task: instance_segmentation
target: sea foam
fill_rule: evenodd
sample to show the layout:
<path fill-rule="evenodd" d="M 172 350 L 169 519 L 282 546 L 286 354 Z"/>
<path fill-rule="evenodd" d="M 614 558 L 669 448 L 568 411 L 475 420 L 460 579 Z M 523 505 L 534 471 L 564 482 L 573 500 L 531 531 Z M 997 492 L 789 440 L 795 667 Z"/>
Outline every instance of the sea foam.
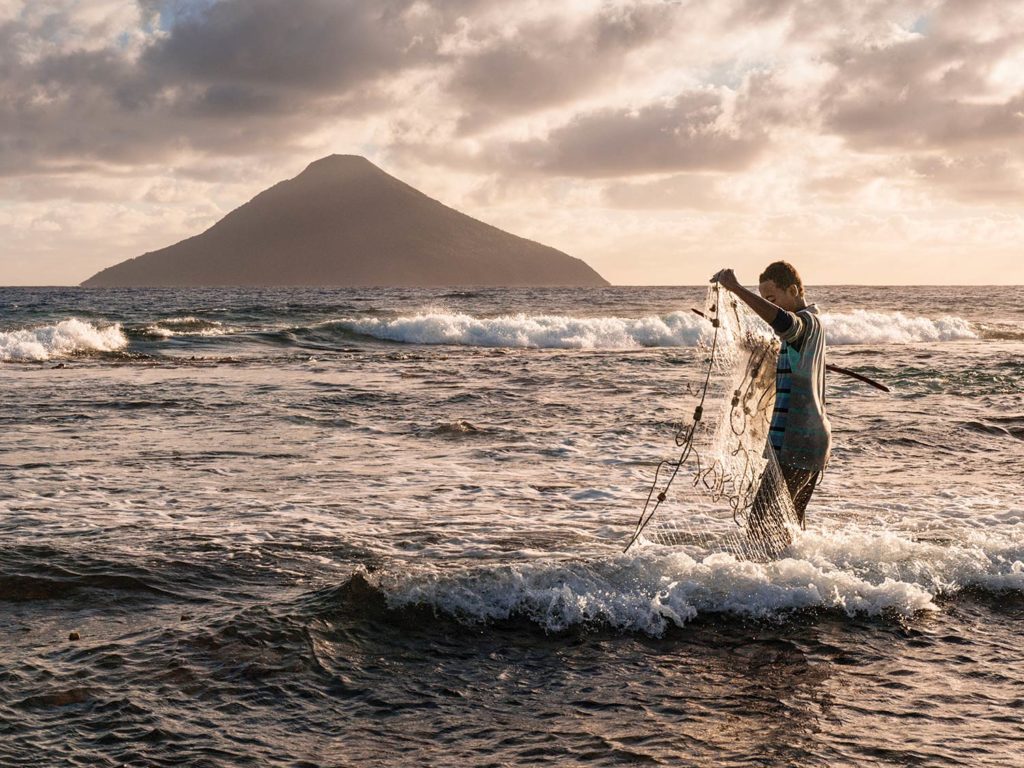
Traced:
<path fill-rule="evenodd" d="M 832 610 L 848 614 L 913 616 L 917 612 L 937 610 L 935 598 L 967 587 L 995 591 L 1024 589 L 1024 552 L 1018 534 L 974 536 L 950 544 L 914 540 L 907 534 L 851 529 L 802 534 L 781 559 L 760 563 L 741 560 L 724 553 L 702 555 L 659 546 L 646 546 L 630 554 L 603 559 L 567 561 L 540 560 L 451 571 L 427 571 L 395 577 L 380 584 L 391 607 L 425 606 L 469 624 L 525 618 L 554 633 L 581 626 L 598 626 L 661 636 L 670 626 L 682 626 L 701 615 L 722 614 L 755 619 L 776 619 L 806 608 Z"/>
<path fill-rule="evenodd" d="M 181 336 L 197 336 L 202 337 L 223 336 L 234 332 L 238 329 L 226 326 L 221 322 L 190 316 L 165 318 L 154 324 L 148 326 L 141 332 L 145 335 L 158 338 L 169 338 Z"/>
<path fill-rule="evenodd" d="M 826 313 L 821 316 L 826 330 L 827 342 L 835 345 L 858 344 L 904 344 L 918 342 L 932 342 L 977 339 L 978 335 L 969 322 L 956 316 L 946 316 L 935 319 L 917 316 L 908 316 L 901 312 L 887 313 L 863 310 L 856 310 L 846 313 Z"/>
<path fill-rule="evenodd" d="M 54 324 L 19 330 L 0 331 L 0 361 L 41 361 L 92 352 L 112 352 L 124 349 L 129 344 L 119 324 L 99 327 L 74 317 Z"/>
<path fill-rule="evenodd" d="M 517 314 L 483 318 L 461 313 L 430 312 L 388 319 L 372 318 L 339 320 L 334 324 L 348 331 L 391 341 L 422 344 L 443 344 L 494 347 L 583 349 L 632 349 L 646 347 L 694 346 L 709 328 L 708 323 L 687 310 L 660 316 L 649 316 L 635 319 L 616 317 L 583 317 Z"/>
<path fill-rule="evenodd" d="M 463 345 L 467 346 L 574 349 L 635 349 L 647 347 L 690 347 L 710 338 L 710 324 L 690 311 L 679 311 L 660 316 L 653 315 L 640 318 L 512 314 L 494 317 L 478 317 L 462 313 L 432 311 L 392 318 L 345 318 L 325 324 L 348 332 L 401 343 Z M 901 312 L 887 313 L 858 310 L 848 313 L 822 314 L 828 342 L 835 345 L 870 344 L 900 344 L 977 339 L 978 335 L 967 320 L 957 317 L 930 318 L 905 315 Z"/>

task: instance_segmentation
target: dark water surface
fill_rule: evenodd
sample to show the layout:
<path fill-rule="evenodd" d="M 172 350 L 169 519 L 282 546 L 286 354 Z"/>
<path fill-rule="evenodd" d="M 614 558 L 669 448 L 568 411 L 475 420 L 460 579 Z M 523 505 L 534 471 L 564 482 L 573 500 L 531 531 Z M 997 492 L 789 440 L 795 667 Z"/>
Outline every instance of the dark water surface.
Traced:
<path fill-rule="evenodd" d="M 625 288 L 582 290 L 164 290 L 0 289 L 0 764 L 108 766 L 644 765 L 1007 766 L 1024 764 L 1024 480 L 1024 317 L 1019 288 L 828 288 L 810 292 L 821 303 L 834 362 L 883 380 L 895 390 L 888 396 L 841 377 L 827 382 L 836 451 L 802 534 L 780 560 L 768 564 L 649 545 L 621 554 L 658 460 L 672 454 L 674 423 L 688 415 L 702 367 L 701 288 Z"/>

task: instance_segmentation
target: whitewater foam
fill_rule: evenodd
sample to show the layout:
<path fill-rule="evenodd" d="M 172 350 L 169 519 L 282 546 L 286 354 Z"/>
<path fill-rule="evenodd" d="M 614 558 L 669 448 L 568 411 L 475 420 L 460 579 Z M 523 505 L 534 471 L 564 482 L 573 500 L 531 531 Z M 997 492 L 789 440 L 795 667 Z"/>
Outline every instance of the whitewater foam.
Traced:
<path fill-rule="evenodd" d="M 967 320 L 953 316 L 945 316 L 934 320 L 925 317 L 905 315 L 901 312 L 887 313 L 863 310 L 855 310 L 848 313 L 826 313 L 822 315 L 822 322 L 826 330 L 827 342 L 836 345 L 859 344 L 904 344 L 918 342 L 950 341 L 976 339 L 978 335 Z"/>
<path fill-rule="evenodd" d="M 795 555 L 811 562 L 848 571 L 874 582 L 884 579 L 892 579 L 917 584 L 934 594 L 955 592 L 965 587 L 995 590 L 1009 589 L 1024 590 L 1024 526 L 1014 525 L 999 531 L 957 530 L 955 540 L 930 540 L 921 536 L 913 537 L 904 532 L 880 530 L 865 531 L 853 526 L 818 532 L 805 532 L 794 544 Z"/>
<path fill-rule="evenodd" d="M 682 626 L 703 614 L 724 614 L 753 619 L 778 619 L 801 609 L 822 609 L 854 614 L 911 616 L 918 612 L 936 610 L 935 597 L 969 587 L 995 591 L 1024 589 L 1024 549 L 1019 535 L 969 535 L 959 542 L 943 544 L 915 540 L 903 533 L 849 529 L 802 535 L 782 559 L 762 563 L 740 560 L 727 553 L 700 555 L 650 544 L 629 555 L 586 561 L 536 561 L 451 571 L 428 571 L 381 580 L 390 608 L 424 606 L 472 625 L 524 616 L 550 633 L 593 624 L 658 636 L 672 626 Z"/>
<path fill-rule="evenodd" d="M 54 324 L 19 330 L 0 331 L 0 361 L 10 362 L 33 361 L 43 361 L 92 352 L 112 352 L 124 349 L 129 344 L 119 324 L 99 327 L 75 318 L 70 318 Z"/>
<path fill-rule="evenodd" d="M 707 333 L 706 322 L 689 312 L 674 312 L 662 317 L 651 316 L 635 319 L 616 317 L 578 317 L 551 315 L 527 315 L 523 313 L 487 318 L 475 317 L 464 313 L 429 312 L 389 319 L 374 318 L 338 320 L 333 324 L 348 331 L 390 341 L 424 344 L 443 344 L 494 347 L 585 349 L 632 349 L 644 347 L 693 346 Z"/>
<path fill-rule="evenodd" d="M 567 349 L 589 350 L 693 347 L 710 339 L 710 324 L 689 310 L 635 318 L 614 316 L 596 317 L 514 314 L 486 318 L 436 309 L 397 317 L 349 317 L 318 324 L 318 330 L 336 330 L 399 343 L 504 348 Z M 830 344 L 898 344 L 976 339 L 980 336 L 969 322 L 957 317 L 930 318 L 859 310 L 822 315 Z M 71 317 L 51 325 L 0 332 L 0 361 L 37 361 L 83 353 L 119 351 L 129 344 L 120 323 L 102 327 Z M 240 330 L 214 320 L 190 316 L 162 318 L 129 333 L 157 339 L 224 336 Z"/>
<path fill-rule="evenodd" d="M 511 314 L 494 317 L 478 317 L 462 313 L 430 311 L 394 318 L 343 318 L 322 325 L 383 340 L 415 344 L 439 344 L 490 347 L 573 349 L 635 349 L 649 347 L 692 347 L 709 337 L 709 324 L 691 311 L 679 311 L 660 316 L 647 316 L 641 318 Z M 822 315 L 829 343 L 836 345 L 869 344 L 897 344 L 975 339 L 979 336 L 968 321 L 952 316 L 933 319 L 905 315 L 901 312 L 887 313 L 858 310 L 851 312 Z"/>
<path fill-rule="evenodd" d="M 235 328 L 229 327 L 218 321 L 205 319 L 192 316 L 165 318 L 144 328 L 142 332 L 148 336 L 162 338 L 193 336 L 204 337 L 221 336 L 236 332 Z"/>

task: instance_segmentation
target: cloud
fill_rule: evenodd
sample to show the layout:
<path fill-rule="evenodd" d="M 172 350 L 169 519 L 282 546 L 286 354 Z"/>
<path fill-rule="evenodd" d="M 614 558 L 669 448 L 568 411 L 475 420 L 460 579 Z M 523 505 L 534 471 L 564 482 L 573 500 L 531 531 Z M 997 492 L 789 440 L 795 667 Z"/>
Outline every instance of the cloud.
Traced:
<path fill-rule="evenodd" d="M 827 54 L 836 74 L 821 94 L 825 129 L 844 137 L 855 149 L 871 151 L 899 149 L 928 150 L 982 146 L 995 142 L 1022 146 L 1024 138 L 1024 76 L 1008 91 L 1006 81 L 992 78 L 1008 61 L 1022 62 L 1024 31 L 1019 24 L 1000 30 L 991 24 L 977 23 L 965 26 L 961 18 L 962 4 L 951 2 L 936 10 L 929 20 L 927 34 L 909 35 L 886 44 L 852 46 L 838 45 Z"/>
<path fill-rule="evenodd" d="M 460 46 L 463 52 L 455 51 L 451 73 L 444 87 L 463 109 L 458 132 L 467 134 L 501 121 L 541 108 L 567 103 L 589 93 L 621 72 L 623 62 L 630 54 L 662 39 L 679 12 L 678 6 L 660 2 L 602 6 L 596 13 L 575 18 L 557 15 L 525 19 L 510 29 L 507 24 L 496 30 L 489 25 L 467 28 Z"/>
<path fill-rule="evenodd" d="M 675 175 L 650 181 L 636 182 L 612 182 L 603 189 L 602 198 L 609 205 L 616 208 L 639 210 L 683 210 L 688 209 L 708 211 L 743 207 L 726 194 L 722 187 L 722 181 L 717 175 L 693 173 Z"/>
<path fill-rule="evenodd" d="M 417 37 L 406 15 L 412 4 L 407 0 L 376 0 L 372 3 L 323 0 L 226 0 L 213 5 L 202 15 L 187 17 L 172 28 L 171 33 L 146 49 L 139 64 L 146 72 L 157 73 L 161 80 L 258 89 L 287 88 L 316 93 L 342 91 L 358 83 L 429 60 L 436 53 L 430 42 Z"/>
<path fill-rule="evenodd" d="M 933 155 L 916 158 L 910 163 L 918 185 L 931 190 L 938 190 L 960 202 L 973 205 L 996 205 L 1006 208 L 1024 208 L 1024 169 L 1015 156 L 1008 152 L 996 150 L 965 156 Z"/>
<path fill-rule="evenodd" d="M 147 2 L 131 19 L 134 24 L 111 39 L 112 18 L 103 15 L 91 25 L 105 44 L 82 45 L 75 25 L 81 21 L 81 6 L 71 5 L 41 16 L 23 14 L 0 25 L 0 173 L 22 173 L 74 163 L 140 164 L 189 151 L 242 154 L 285 148 L 308 133 L 312 122 L 354 118 L 381 107 L 388 95 L 375 82 L 436 59 L 436 25 L 445 21 L 417 16 L 413 0 L 383 0 L 371 3 L 324 0 L 226 0 L 186 13 L 180 4 Z M 168 19 L 169 29 L 151 28 L 160 17 Z"/>
<path fill-rule="evenodd" d="M 767 144 L 768 137 L 760 127 L 733 123 L 731 94 L 723 89 L 708 89 L 684 93 L 667 103 L 650 104 L 637 109 L 604 109 L 579 115 L 541 138 L 510 144 L 506 149 L 510 163 L 550 174 L 590 177 L 620 176 L 686 170 L 738 170 L 749 166 Z"/>

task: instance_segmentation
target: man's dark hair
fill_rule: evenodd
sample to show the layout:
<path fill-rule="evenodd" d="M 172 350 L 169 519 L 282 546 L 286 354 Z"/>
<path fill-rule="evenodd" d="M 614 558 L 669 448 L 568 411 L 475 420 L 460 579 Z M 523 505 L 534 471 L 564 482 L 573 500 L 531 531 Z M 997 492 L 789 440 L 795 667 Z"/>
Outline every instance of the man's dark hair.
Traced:
<path fill-rule="evenodd" d="M 785 290 L 794 285 L 797 286 L 800 297 L 804 296 L 804 289 L 802 281 L 796 269 L 790 263 L 783 261 L 777 261 L 768 265 L 759 277 L 759 282 L 772 281 L 780 288 Z"/>

